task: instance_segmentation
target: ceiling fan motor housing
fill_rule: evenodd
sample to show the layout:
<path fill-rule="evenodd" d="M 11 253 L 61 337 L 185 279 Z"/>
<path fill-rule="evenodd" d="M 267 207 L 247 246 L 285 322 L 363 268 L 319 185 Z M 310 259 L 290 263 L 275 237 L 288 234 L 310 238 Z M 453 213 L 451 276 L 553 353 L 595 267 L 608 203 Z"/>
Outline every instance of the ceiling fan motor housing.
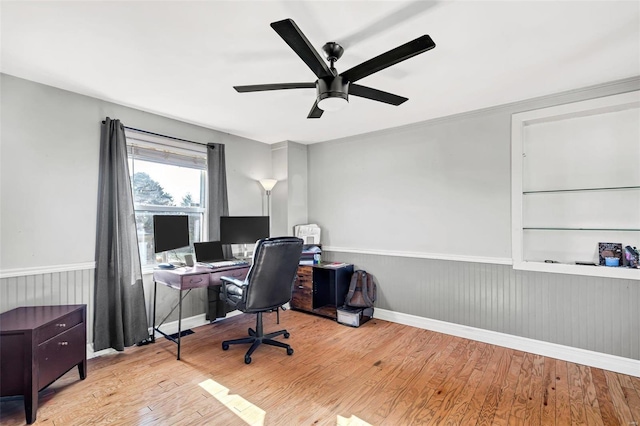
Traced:
<path fill-rule="evenodd" d="M 317 98 L 318 102 L 326 98 L 344 98 L 348 103 L 348 92 L 349 82 L 343 79 L 340 75 L 326 79 L 318 79 L 316 83 L 317 93 Z"/>

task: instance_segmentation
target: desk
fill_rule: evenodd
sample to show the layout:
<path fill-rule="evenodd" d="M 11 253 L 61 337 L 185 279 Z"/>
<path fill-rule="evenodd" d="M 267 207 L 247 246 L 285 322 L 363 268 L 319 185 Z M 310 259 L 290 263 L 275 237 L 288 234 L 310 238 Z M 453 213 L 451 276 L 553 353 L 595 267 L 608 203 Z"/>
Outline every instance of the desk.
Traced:
<path fill-rule="evenodd" d="M 151 341 L 155 343 L 155 332 L 158 332 L 172 341 L 177 344 L 177 360 L 180 360 L 180 352 L 182 308 L 182 301 L 189 293 L 193 288 L 204 288 L 210 286 L 217 286 L 221 285 L 221 277 L 226 276 L 241 280 L 245 278 L 249 270 L 250 265 L 243 265 L 212 269 L 207 267 L 197 265 L 192 267 L 184 267 L 173 269 L 157 269 L 153 271 L 154 287 L 153 312 L 153 324 Z M 156 306 L 157 284 L 159 283 L 179 291 L 179 299 L 177 305 L 173 307 L 167 316 L 156 326 Z M 177 339 L 171 337 L 158 329 L 174 311 L 177 306 L 179 310 L 178 315 L 178 330 Z"/>

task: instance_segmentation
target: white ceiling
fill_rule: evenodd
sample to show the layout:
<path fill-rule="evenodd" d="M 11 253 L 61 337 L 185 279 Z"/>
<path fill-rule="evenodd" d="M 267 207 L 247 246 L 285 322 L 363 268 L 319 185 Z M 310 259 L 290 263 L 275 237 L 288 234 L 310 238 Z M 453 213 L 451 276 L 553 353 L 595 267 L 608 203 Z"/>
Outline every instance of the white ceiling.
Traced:
<path fill-rule="evenodd" d="M 87 1 L 4 1 L 0 2 L 2 55 L 0 65 L 4 73 L 267 143 L 289 140 L 307 144 L 394 127 L 448 115 L 640 75 L 640 2 L 636 1 L 322 1 L 235 1 L 127 1 L 111 2 Z M 325 114 L 319 119 L 306 119 L 315 99 L 315 90 L 303 89 L 238 94 L 231 86 L 283 82 L 314 82 L 314 75 L 268 24 L 287 18 L 293 19 L 324 58 L 321 48 L 325 42 L 334 41 L 345 44 L 345 53 L 335 66 L 340 72 L 426 33 L 436 42 L 436 48 L 360 80 L 360 84 L 408 97 L 409 101 L 398 107 L 351 96 L 347 110 Z"/>

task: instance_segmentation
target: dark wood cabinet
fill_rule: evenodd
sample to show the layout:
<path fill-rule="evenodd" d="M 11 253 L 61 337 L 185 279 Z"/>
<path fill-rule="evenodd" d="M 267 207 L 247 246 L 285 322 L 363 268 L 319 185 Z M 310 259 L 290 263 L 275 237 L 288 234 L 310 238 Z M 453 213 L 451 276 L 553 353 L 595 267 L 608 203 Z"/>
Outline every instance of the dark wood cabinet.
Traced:
<path fill-rule="evenodd" d="M 38 391 L 44 388 L 74 367 L 78 367 L 80 378 L 86 378 L 86 305 L 63 305 L 59 306 L 37 306 L 16 308 L 0 315 L 0 377 L 2 384 L 0 388 L 0 396 L 24 395 L 26 421 L 30 424 L 35 421 L 38 404 Z"/>
<path fill-rule="evenodd" d="M 317 265 L 304 265 L 298 267 L 297 277 L 292 289 L 292 297 L 290 304 L 292 309 L 308 312 L 334 319 L 337 319 L 337 307 L 342 306 L 349 287 L 350 281 L 354 268 L 352 264 L 344 264 L 338 267 L 330 266 L 331 264 L 322 263 Z"/>

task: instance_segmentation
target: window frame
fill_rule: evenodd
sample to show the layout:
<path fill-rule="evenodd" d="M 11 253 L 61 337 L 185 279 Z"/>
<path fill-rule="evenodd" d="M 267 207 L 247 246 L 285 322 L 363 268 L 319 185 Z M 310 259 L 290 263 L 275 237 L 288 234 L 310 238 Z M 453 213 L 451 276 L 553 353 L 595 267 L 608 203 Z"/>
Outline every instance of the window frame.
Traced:
<path fill-rule="evenodd" d="M 128 162 L 133 166 L 129 176 L 135 174 L 135 161 L 144 161 L 173 166 L 185 167 L 200 170 L 200 206 L 167 206 L 142 204 L 134 202 L 134 214 L 160 212 L 170 214 L 199 214 L 201 219 L 200 235 L 201 239 L 208 235 L 208 220 L 207 209 L 209 202 L 208 198 L 207 159 L 206 145 L 173 139 L 169 137 L 164 137 L 130 129 L 124 129 L 127 142 L 127 154 Z M 154 263 L 141 265 L 143 273 L 150 273 L 158 263 Z M 130 183 L 133 190 L 133 179 Z M 198 241 L 190 241 L 191 245 Z M 138 251 L 140 256 L 140 245 Z"/>

